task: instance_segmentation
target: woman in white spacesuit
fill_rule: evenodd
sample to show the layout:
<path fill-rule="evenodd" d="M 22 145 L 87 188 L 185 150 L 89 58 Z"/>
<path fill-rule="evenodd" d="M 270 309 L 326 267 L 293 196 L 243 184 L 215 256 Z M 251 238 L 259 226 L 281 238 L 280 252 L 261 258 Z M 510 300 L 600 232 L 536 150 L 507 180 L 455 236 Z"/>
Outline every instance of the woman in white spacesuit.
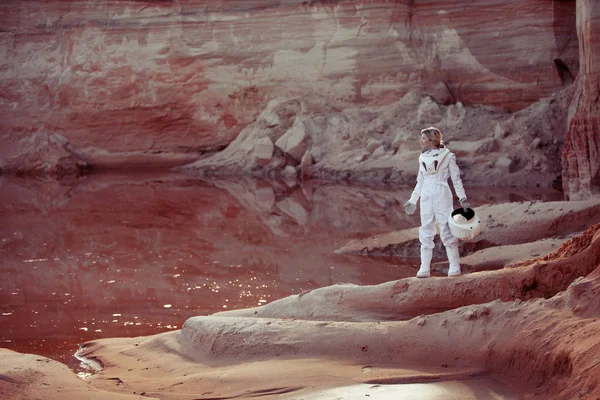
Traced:
<path fill-rule="evenodd" d="M 409 200 L 404 205 L 405 212 L 410 216 L 415 212 L 417 201 L 421 201 L 420 208 L 421 226 L 419 230 L 419 238 L 421 245 L 421 265 L 416 277 L 422 278 L 430 276 L 430 267 L 434 246 L 433 240 L 436 233 L 436 222 L 440 230 L 440 236 L 445 247 L 449 262 L 448 276 L 456 276 L 461 274 L 458 245 L 458 239 L 452 235 L 448 222 L 448 218 L 453 210 L 453 202 L 452 193 L 448 183 L 448 177 L 451 179 L 460 204 L 465 209 L 470 207 L 465 194 L 455 156 L 444 146 L 442 133 L 436 128 L 431 127 L 422 130 L 420 142 L 422 151 L 419 160 L 419 169 L 415 188 Z"/>

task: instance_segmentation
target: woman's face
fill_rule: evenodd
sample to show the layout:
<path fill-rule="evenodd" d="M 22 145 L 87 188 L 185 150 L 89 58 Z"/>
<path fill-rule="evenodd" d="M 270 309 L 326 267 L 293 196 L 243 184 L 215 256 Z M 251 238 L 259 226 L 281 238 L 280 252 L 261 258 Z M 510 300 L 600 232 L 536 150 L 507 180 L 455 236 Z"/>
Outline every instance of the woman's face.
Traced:
<path fill-rule="evenodd" d="M 432 150 L 437 148 L 435 145 L 425 134 L 421 134 L 420 144 L 421 146 L 421 150 L 425 151 L 426 150 Z"/>

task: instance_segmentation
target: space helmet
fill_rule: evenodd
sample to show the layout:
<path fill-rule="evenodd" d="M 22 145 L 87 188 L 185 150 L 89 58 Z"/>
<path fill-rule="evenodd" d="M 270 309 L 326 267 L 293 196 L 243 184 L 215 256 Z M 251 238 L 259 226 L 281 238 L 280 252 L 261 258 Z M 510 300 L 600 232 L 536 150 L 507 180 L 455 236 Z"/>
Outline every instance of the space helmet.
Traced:
<path fill-rule="evenodd" d="M 461 240 L 466 240 L 473 239 L 481 233 L 481 225 L 480 220 L 473 209 L 469 208 L 464 209 L 462 208 L 458 208 L 452 212 L 448 219 L 448 222 L 452 235 Z"/>

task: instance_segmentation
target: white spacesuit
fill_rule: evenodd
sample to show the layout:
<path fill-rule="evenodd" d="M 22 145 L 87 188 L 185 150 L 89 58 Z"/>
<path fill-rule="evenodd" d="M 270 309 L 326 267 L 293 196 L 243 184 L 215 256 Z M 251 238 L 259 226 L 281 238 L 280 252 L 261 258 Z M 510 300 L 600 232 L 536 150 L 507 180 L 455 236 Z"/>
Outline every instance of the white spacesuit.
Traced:
<path fill-rule="evenodd" d="M 420 197 L 420 208 L 421 226 L 419 230 L 419 238 L 421 245 L 421 265 L 416 277 L 430 277 L 430 266 L 434 245 L 433 239 L 436 234 L 436 222 L 439 227 L 441 239 L 445 247 L 449 262 L 449 269 L 448 276 L 461 275 L 458 245 L 458 239 L 452 235 L 448 223 L 448 218 L 453 210 L 453 202 L 452 193 L 448 183 L 448 178 L 451 178 L 456 193 L 463 207 L 468 207 L 468 204 L 455 157 L 456 156 L 441 144 L 440 148 L 423 152 L 419 158 L 419 169 L 416 186 L 409 200 L 405 206 L 409 214 L 413 213 Z"/>

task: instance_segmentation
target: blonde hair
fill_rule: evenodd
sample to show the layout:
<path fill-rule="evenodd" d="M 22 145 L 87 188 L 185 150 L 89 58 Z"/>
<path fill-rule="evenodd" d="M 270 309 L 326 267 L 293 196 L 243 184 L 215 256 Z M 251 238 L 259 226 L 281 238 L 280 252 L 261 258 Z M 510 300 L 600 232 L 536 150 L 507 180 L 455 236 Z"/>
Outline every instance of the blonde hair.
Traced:
<path fill-rule="evenodd" d="M 440 130 L 434 127 L 431 127 L 421 130 L 421 134 L 425 135 L 435 146 L 439 148 L 443 145 L 443 136 Z"/>

